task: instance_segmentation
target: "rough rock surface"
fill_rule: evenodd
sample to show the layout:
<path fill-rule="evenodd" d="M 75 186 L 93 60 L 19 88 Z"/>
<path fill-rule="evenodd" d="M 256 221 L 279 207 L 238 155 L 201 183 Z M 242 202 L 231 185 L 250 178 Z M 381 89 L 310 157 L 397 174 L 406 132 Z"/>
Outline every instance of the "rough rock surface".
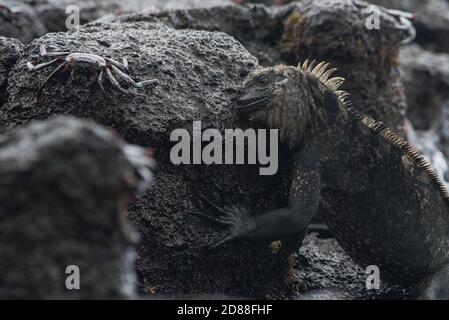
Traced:
<path fill-rule="evenodd" d="M 283 57 L 290 57 L 292 63 L 311 57 L 315 59 L 328 61 L 339 68 L 339 74 L 348 80 L 342 88 L 350 93 L 354 106 L 361 111 L 386 124 L 401 133 L 405 111 L 405 101 L 397 69 L 397 65 L 400 42 L 405 35 L 403 30 L 397 29 L 393 17 L 381 14 L 381 23 L 385 28 L 378 30 L 366 30 L 365 23 L 367 16 L 362 9 L 355 7 L 351 0 L 326 0 L 324 1 L 303 1 L 300 6 L 294 8 L 284 21 L 284 33 L 280 43 L 283 53 Z"/>
<path fill-rule="evenodd" d="M 48 34 L 27 47 L 22 57 L 15 65 L 8 81 L 9 101 L 0 110 L 0 118 L 4 125 L 11 127 L 35 119 L 47 118 L 51 114 L 65 113 L 93 119 L 98 122 L 113 127 L 130 142 L 153 147 L 158 158 L 159 168 L 154 189 L 140 198 L 129 211 L 142 236 L 142 242 L 139 247 L 137 264 L 141 292 L 157 294 L 184 294 L 209 293 L 260 297 L 266 295 L 274 282 L 277 287 L 287 286 L 286 291 L 293 291 L 287 279 L 289 270 L 288 259 L 289 250 L 285 249 L 274 255 L 267 244 L 232 244 L 211 252 L 207 247 L 212 240 L 222 236 L 213 226 L 189 215 L 189 211 L 206 210 L 196 197 L 196 191 L 201 190 L 212 197 L 210 186 L 212 182 L 219 182 L 232 196 L 238 194 L 238 185 L 249 195 L 250 207 L 257 212 L 282 205 L 286 201 L 287 187 L 282 180 L 282 171 L 288 168 L 281 163 L 279 174 L 271 177 L 258 176 L 258 166 L 172 166 L 169 156 L 172 144 L 169 140 L 171 131 L 178 128 L 192 128 L 192 120 L 201 120 L 204 128 L 211 127 L 220 129 L 238 127 L 233 110 L 233 102 L 241 81 L 257 62 L 238 42 L 226 34 L 186 30 L 176 31 L 166 26 L 146 23 L 83 27 L 79 32 Z M 87 89 L 81 72 L 61 74 L 47 85 L 40 99 L 36 100 L 37 88 L 52 71 L 53 67 L 30 73 L 25 67 L 26 61 L 40 62 L 44 60 L 37 55 L 40 43 L 45 43 L 49 50 L 73 50 L 94 53 L 120 59 L 126 56 L 130 65 L 130 75 L 138 80 L 157 78 L 160 84 L 143 97 L 124 94 L 106 82 L 104 96 L 96 83 Z"/>
<path fill-rule="evenodd" d="M 23 42 L 29 42 L 33 39 L 46 33 L 47 31 L 31 6 L 20 2 L 16 0 L 0 0 L 0 36 L 15 38 Z"/>
<path fill-rule="evenodd" d="M 216 7 L 221 6 L 232 5 L 232 0 L 210 0 L 206 1 L 202 0 L 185 0 L 181 1 L 177 0 L 146 0 L 144 2 L 146 11 L 150 11 L 151 9 L 160 11 L 164 11 L 178 9 L 204 8 L 211 7 Z M 131 6 L 128 7 L 128 11 L 132 11 L 132 7 L 134 7 L 131 0 Z M 138 11 L 134 10 L 134 12 L 141 12 L 143 11 Z"/>
<path fill-rule="evenodd" d="M 283 6 L 269 7 L 258 5 L 219 7 L 204 9 L 178 10 L 153 14 L 134 14 L 115 17 L 108 16 L 100 20 L 113 22 L 118 21 L 125 22 L 138 21 L 163 22 L 179 29 L 189 28 L 225 32 L 233 36 L 258 58 L 261 65 L 272 65 L 280 63 L 295 65 L 309 58 L 326 61 L 339 68 L 339 74 L 348 80 L 343 88 L 350 93 L 355 107 L 401 132 L 405 113 L 405 100 L 399 79 L 397 66 L 400 40 L 405 36 L 404 31 L 397 29 L 394 18 L 385 14 L 381 14 L 381 24 L 386 27 L 379 30 L 366 30 L 365 25 L 366 15 L 361 8 L 355 6 L 351 0 L 331 0 L 319 1 L 306 0 Z"/>
<path fill-rule="evenodd" d="M 23 49 L 23 44 L 17 40 L 13 39 L 7 38 L 0 36 L 0 108 L 7 99 L 7 79 L 10 69 L 14 65 L 20 54 Z M 0 130 L 1 132 L 1 125 Z"/>
<path fill-rule="evenodd" d="M 236 296 L 265 297 L 270 296 L 283 297 L 305 290 L 296 279 L 288 256 L 299 248 L 295 239 L 275 253 L 265 244 L 234 243 L 216 250 L 207 250 L 208 243 L 222 236 L 214 227 L 188 215 L 188 211 L 206 211 L 195 195 L 198 189 L 212 197 L 210 186 L 212 182 L 219 182 L 236 202 L 238 185 L 249 195 L 249 207 L 255 212 L 285 205 L 288 186 L 283 179 L 287 164 L 280 162 L 278 174 L 272 177 L 258 177 L 258 166 L 173 166 L 169 160 L 171 130 L 178 128 L 191 128 L 192 120 L 201 120 L 204 128 L 234 128 L 240 126 L 233 112 L 233 102 L 242 79 L 258 62 L 234 39 L 222 33 L 186 30 L 174 30 L 164 25 L 143 22 L 121 24 L 94 24 L 81 28 L 79 32 L 49 34 L 29 45 L 10 73 L 8 81 L 9 100 L 0 110 L 0 126 L 12 127 L 36 119 L 43 119 L 53 114 L 70 114 L 91 119 L 114 128 L 130 142 L 154 147 L 160 165 L 155 189 L 138 199 L 129 210 L 142 235 L 142 242 L 139 246 L 137 265 L 141 292 L 152 294 L 184 294 L 209 293 Z M 309 56 L 341 62 L 343 72 L 351 73 L 352 86 L 364 88 L 353 92 L 353 100 L 369 101 L 373 96 L 389 107 L 400 100 L 400 90 L 391 95 L 383 81 L 396 85 L 394 61 L 400 35 L 395 33 L 366 35 L 359 25 L 361 21 L 360 13 L 343 1 L 336 9 L 341 18 L 348 13 L 357 15 L 358 22 L 343 29 L 344 33 L 332 40 L 336 45 L 320 43 L 320 23 L 327 25 L 336 19 L 329 8 L 316 6 L 307 0 L 305 7 L 293 6 L 272 12 L 264 7 L 237 8 L 243 13 L 220 14 L 220 8 L 211 9 L 216 17 L 241 19 L 241 23 L 235 25 L 239 31 L 233 34 L 234 27 L 223 30 L 237 36 L 251 33 L 247 30 L 260 30 L 257 36 L 271 44 L 266 52 L 273 53 L 278 61 L 292 61 Z M 118 59 L 126 57 L 130 64 L 130 75 L 137 80 L 157 78 L 161 83 L 143 97 L 125 95 L 106 82 L 106 96 L 95 82 L 86 88 L 86 80 L 92 76 L 87 70 L 59 73 L 45 87 L 41 96 L 37 100 L 37 88 L 53 70 L 54 66 L 31 73 L 25 68 L 27 60 L 36 63 L 49 60 L 38 56 L 38 48 L 41 43 L 46 44 L 49 51 L 62 50 L 94 53 Z M 295 29 L 297 16 L 303 12 L 307 23 L 297 30 L 308 30 L 304 42 L 296 43 Z M 276 27 L 273 34 L 262 28 L 266 16 L 271 16 L 284 18 L 271 18 Z M 386 70 L 376 67 L 369 71 L 363 67 L 367 61 L 384 63 Z M 349 43 L 353 32 L 357 31 L 366 42 Z M 395 108 L 386 117 L 393 123 L 399 122 Z M 253 25 L 252 14 L 263 17 Z M 210 17 L 209 11 L 197 11 L 204 14 L 204 22 Z M 222 30 L 218 20 L 211 30 Z M 246 36 L 248 43 L 239 38 L 250 50 L 254 50 Z M 208 29 L 202 21 L 197 29 Z M 322 10 L 323 18 L 313 22 Z M 190 27 L 180 20 L 184 27 L 174 26 L 180 29 Z M 321 44 L 325 50 L 321 53 L 317 52 Z M 181 13 L 174 11 L 173 17 Z M 339 22 L 345 26 L 349 22 Z"/>
<path fill-rule="evenodd" d="M 125 213 L 126 205 L 136 187 L 135 168 L 125 155 L 123 141 L 110 131 L 95 124 L 68 117 L 58 117 L 45 122 L 35 122 L 28 126 L 10 131 L 0 137 L 0 239 L 0 274 L 0 299 L 17 299 L 105 299 L 131 297 L 135 288 L 135 273 L 133 263 L 133 250 L 130 245 Z M 80 290 L 66 290 L 66 279 L 71 274 L 66 274 L 66 267 L 73 265 L 80 268 Z"/>
<path fill-rule="evenodd" d="M 80 16 L 80 23 L 83 24 L 90 22 L 102 16 L 109 14 L 118 14 L 128 12 L 156 12 L 161 10 L 182 9 L 201 7 L 205 7 L 220 6 L 232 4 L 232 0 L 210 0 L 206 1 L 202 0 L 129 0 L 125 1 L 119 0 L 79 0 L 75 1 L 71 0 L 2 0 L 5 1 L 12 1 L 23 6 L 28 6 L 32 8 L 36 15 L 34 20 L 40 22 L 45 25 L 46 29 L 50 32 L 67 31 L 66 21 L 70 13 L 65 12 L 68 6 L 76 6 L 79 10 Z M 30 36 L 34 35 L 30 32 Z"/>
<path fill-rule="evenodd" d="M 292 0 L 234 0 L 235 2 L 239 4 L 258 3 L 268 5 L 281 5 L 286 4 L 292 2 Z"/>
<path fill-rule="evenodd" d="M 407 115 L 416 129 L 423 130 L 427 130 L 433 127 L 441 118 L 442 108 L 445 101 L 449 101 L 449 54 L 438 53 L 434 53 L 425 50 L 417 45 L 413 45 L 402 48 L 400 57 L 401 65 L 401 74 L 404 85 L 408 108 Z"/>
<path fill-rule="evenodd" d="M 335 300 L 364 299 L 405 299 L 410 297 L 414 294 L 412 288 L 408 288 L 397 286 L 393 286 L 387 283 L 381 282 L 380 290 L 370 290 L 366 289 L 366 282 L 367 276 L 364 270 L 354 263 L 351 258 L 347 255 L 335 239 L 320 239 L 314 232 L 305 238 L 303 245 L 296 256 L 294 262 L 295 278 L 302 286 L 306 294 L 298 294 L 298 298 L 304 300 L 320 300 L 325 298 Z M 380 277 L 382 280 L 382 273 Z"/>
<path fill-rule="evenodd" d="M 130 3 L 130 1 L 108 0 L 107 1 L 101 0 L 80 0 L 76 1 L 68 0 L 19 0 L 28 4 L 32 7 L 40 21 L 42 21 L 49 32 L 65 31 L 67 30 L 66 21 L 70 13 L 66 13 L 67 6 L 76 6 L 79 10 L 80 23 L 83 24 L 92 21 L 100 16 L 110 13 L 124 12 L 122 5 L 119 3 Z"/>
<path fill-rule="evenodd" d="M 263 6 L 230 6 L 206 8 L 198 8 L 183 10 L 162 11 L 158 13 L 149 14 L 147 13 L 134 13 L 115 16 L 111 15 L 100 18 L 98 21 L 105 22 L 133 22 L 137 21 L 160 22 L 167 24 L 177 29 L 190 29 L 214 31 L 221 31 L 231 35 L 243 44 L 245 48 L 259 59 L 259 64 L 264 65 L 272 65 L 278 63 L 283 62 L 274 45 L 279 39 L 282 26 L 282 21 L 276 19 L 273 12 L 270 8 Z"/>
<path fill-rule="evenodd" d="M 449 31 L 449 2 L 446 0 L 370 0 L 371 3 L 381 5 L 390 8 L 398 9 L 414 13 L 416 17 L 417 37 L 417 42 L 429 49 L 433 50 L 449 52 L 449 44 L 447 35 Z"/>
<path fill-rule="evenodd" d="M 410 120 L 412 127 L 410 130 L 412 143 L 429 157 L 434 168 L 437 169 L 445 180 L 449 182 L 449 163 L 447 160 L 449 156 L 449 129 L 448 125 L 449 117 L 449 55 L 442 53 L 434 53 L 425 50 L 417 45 L 412 45 L 401 50 L 400 58 L 401 62 L 401 76 L 404 84 L 408 107 L 408 112 L 407 116 Z"/>

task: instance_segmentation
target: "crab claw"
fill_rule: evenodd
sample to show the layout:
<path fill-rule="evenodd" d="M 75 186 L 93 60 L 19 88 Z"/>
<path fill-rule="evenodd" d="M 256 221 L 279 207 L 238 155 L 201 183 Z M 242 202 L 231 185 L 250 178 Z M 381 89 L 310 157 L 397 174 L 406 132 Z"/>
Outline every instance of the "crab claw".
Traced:
<path fill-rule="evenodd" d="M 29 71 L 33 71 L 34 69 L 34 67 L 32 63 L 31 62 L 27 62 L 27 64 L 26 65 Z"/>

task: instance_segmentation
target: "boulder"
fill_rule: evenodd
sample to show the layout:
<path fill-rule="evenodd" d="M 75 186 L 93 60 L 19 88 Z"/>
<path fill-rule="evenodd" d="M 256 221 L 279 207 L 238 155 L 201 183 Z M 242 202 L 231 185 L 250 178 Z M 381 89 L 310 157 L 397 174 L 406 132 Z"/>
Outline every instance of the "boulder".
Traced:
<path fill-rule="evenodd" d="M 258 58 L 261 65 L 287 64 L 296 65 L 306 59 L 324 60 L 330 62 L 331 66 L 339 68 L 338 74 L 348 79 L 342 88 L 350 93 L 354 106 L 363 112 L 383 122 L 402 134 L 405 111 L 405 100 L 398 74 L 398 58 L 400 43 L 408 34 L 397 27 L 396 18 L 384 13 L 380 15 L 382 28 L 378 30 L 369 30 L 364 26 L 368 16 L 361 6 L 356 6 L 351 0 L 333 0 L 317 1 L 307 0 L 281 6 L 269 7 L 262 5 L 231 6 L 168 11 L 150 14 L 126 14 L 115 17 L 109 16 L 99 20 L 106 22 L 162 22 L 178 29 L 194 29 L 226 32 L 234 37 L 244 45 L 246 49 Z"/>
<path fill-rule="evenodd" d="M 273 253 L 268 243 L 233 243 L 215 250 L 209 250 L 210 243 L 222 237 L 223 233 L 212 225 L 192 216 L 188 212 L 199 211 L 208 212 L 198 197 L 199 190 L 212 198 L 216 196 L 209 187 L 215 182 L 222 185 L 234 201 L 238 201 L 239 187 L 248 195 L 249 207 L 254 213 L 281 206 L 287 201 L 288 183 L 284 178 L 288 169 L 286 164 L 280 163 L 278 175 L 272 176 L 259 176 L 259 167 L 252 165 L 225 165 L 221 166 L 191 165 L 175 166 L 169 156 L 174 142 L 169 141 L 171 132 L 179 127 L 191 130 L 193 120 L 202 121 L 202 128 L 240 128 L 233 106 L 241 81 L 257 64 L 257 60 L 239 43 L 230 36 L 219 32 L 184 30 L 177 31 L 165 25 L 140 22 L 141 23 L 99 24 L 83 27 L 77 32 L 48 34 L 27 46 L 22 56 L 15 64 L 8 80 L 9 100 L 0 110 L 0 118 L 4 126 L 11 127 L 37 119 L 44 119 L 54 114 L 69 114 L 91 119 L 114 128 L 130 142 L 153 148 L 159 164 L 154 189 L 140 197 L 128 210 L 143 238 L 138 247 L 137 267 L 140 293 L 149 294 L 223 294 L 233 296 L 265 297 L 274 284 L 283 290 L 278 293 L 287 295 L 294 291 L 290 277 L 289 255 L 300 247 L 294 238 L 291 245 Z M 157 87 L 138 90 L 143 96 L 122 93 L 106 79 L 104 94 L 96 81 L 87 87 L 87 80 L 92 78 L 89 67 L 70 73 L 73 68 L 54 76 L 37 98 L 38 89 L 56 65 L 32 73 L 25 67 L 28 60 L 34 64 L 50 60 L 39 56 L 39 47 L 43 43 L 49 52 L 62 51 L 93 53 L 118 60 L 125 58 L 129 61 L 129 75 L 137 80 L 158 79 Z"/>
<path fill-rule="evenodd" d="M 67 31 L 66 21 L 73 11 L 66 11 L 69 6 L 76 7 L 79 11 L 80 24 L 85 24 L 107 14 L 117 14 L 129 12 L 157 12 L 161 10 L 184 9 L 202 7 L 208 7 L 233 4 L 231 0 L 185 0 L 181 1 L 173 0 L 130 0 L 126 1 L 116 0 L 79 0 L 75 2 L 72 0 L 6 0 L 8 1 L 14 1 L 24 6 L 30 6 L 33 10 L 35 14 L 35 21 L 42 23 L 49 32 Z M 33 36 L 33 34 L 29 34 L 26 36 Z"/>
<path fill-rule="evenodd" d="M 295 278 L 302 287 L 304 293 L 298 293 L 295 298 L 301 300 L 354 300 L 366 299 L 370 300 L 381 299 L 405 299 L 413 297 L 414 292 L 413 288 L 404 287 L 396 285 L 392 285 L 386 282 L 382 281 L 382 273 L 380 273 L 380 289 L 370 289 L 366 287 L 367 275 L 363 269 L 353 262 L 336 240 L 331 238 L 323 238 L 315 233 L 311 233 L 305 239 L 303 245 L 294 258 L 294 262 Z"/>
<path fill-rule="evenodd" d="M 48 31 L 37 16 L 33 8 L 25 3 L 15 0 L 0 0 L 0 36 L 15 38 L 25 43 L 29 42 L 33 39 L 42 35 Z"/>
<path fill-rule="evenodd" d="M 346 90 L 352 93 L 356 106 L 400 128 L 403 115 L 403 97 L 396 73 L 397 52 L 403 32 L 365 31 L 363 14 L 348 2 L 335 0 L 322 5 L 309 1 L 272 9 L 263 6 L 229 7 L 164 12 L 153 15 L 133 16 L 119 16 L 116 23 L 93 23 L 65 33 L 48 34 L 27 46 L 8 76 L 8 100 L 0 110 L 0 125 L 9 128 L 38 119 L 45 119 L 54 114 L 68 114 L 90 119 L 114 128 L 130 142 L 154 148 L 159 165 L 155 188 L 140 197 L 128 209 L 143 238 L 137 249 L 137 266 L 140 293 L 152 295 L 206 294 L 254 297 L 291 297 L 308 289 L 295 272 L 291 257 L 299 248 L 302 236 L 287 240 L 276 251 L 267 243 L 234 242 L 213 250 L 209 246 L 224 234 L 212 225 L 193 217 L 189 213 L 195 211 L 207 212 L 207 208 L 198 198 L 199 191 L 216 200 L 216 194 L 210 189 L 213 182 L 219 183 L 234 202 L 239 201 L 239 187 L 245 192 L 250 210 L 255 214 L 286 205 L 289 187 L 287 162 L 280 160 L 278 173 L 273 176 L 259 176 L 259 167 L 251 165 L 223 166 L 189 165 L 174 166 L 169 155 L 174 143 L 169 140 L 174 129 L 184 128 L 191 131 L 193 121 L 202 121 L 202 127 L 219 129 L 245 127 L 236 117 L 233 108 L 241 81 L 257 64 L 257 59 L 232 37 L 220 31 L 233 35 L 250 51 L 267 63 L 283 62 L 293 64 L 308 57 L 329 60 L 348 78 Z M 92 68 L 81 64 L 54 75 L 39 94 L 39 88 L 57 65 L 31 72 L 26 67 L 27 62 L 38 63 L 50 60 L 39 55 L 39 48 L 43 43 L 49 52 L 62 51 L 90 53 L 119 60 L 126 58 L 129 63 L 129 75 L 137 81 L 155 79 L 159 82 L 154 88 L 143 88 L 136 91 L 144 96 L 123 93 L 108 80 L 104 81 L 104 94 L 97 82 Z M 384 22 L 393 24 L 391 16 L 383 16 Z M 337 22 L 340 27 L 325 27 Z M 281 160 L 285 151 L 280 149 Z"/>
<path fill-rule="evenodd" d="M 144 180 L 140 173 L 148 174 L 152 160 L 146 157 L 143 149 L 125 143 L 110 131 L 95 124 L 70 117 L 57 117 L 47 121 L 37 121 L 24 127 L 14 129 L 0 136 L 0 241 L 0 299 L 98 299 L 131 298 L 135 296 L 134 243 L 136 235 L 126 217 L 126 205 Z"/>
<path fill-rule="evenodd" d="M 371 3 L 387 7 L 406 11 L 414 13 L 416 18 L 415 23 L 417 30 L 417 37 L 416 42 L 430 50 L 449 52 L 449 44 L 447 40 L 447 34 L 449 31 L 449 2 L 446 0 L 370 0 Z"/>
<path fill-rule="evenodd" d="M 433 53 L 424 49 L 418 45 L 412 45 L 406 47 L 401 50 L 400 58 L 401 64 L 401 75 L 404 85 L 408 108 L 407 115 L 416 129 L 423 130 L 427 130 L 432 128 L 440 122 L 443 104 L 449 100 L 449 54 L 439 53 Z"/>
<path fill-rule="evenodd" d="M 400 57 L 401 65 L 401 75 L 404 85 L 408 108 L 407 116 L 410 121 L 408 132 L 409 139 L 415 147 L 424 153 L 429 159 L 432 165 L 446 181 L 449 181 L 449 163 L 447 160 L 449 156 L 449 128 L 447 124 L 449 119 L 449 54 L 441 53 L 435 53 L 428 51 L 418 45 L 406 46 L 401 51 Z"/>
<path fill-rule="evenodd" d="M 19 41 L 15 39 L 7 38 L 0 36 L 0 107 L 5 102 L 6 102 L 8 97 L 7 92 L 7 80 L 10 69 L 14 65 L 20 54 L 23 49 L 23 44 Z M 0 129 L 1 132 L 1 126 Z"/>
<path fill-rule="evenodd" d="M 110 13 L 123 12 L 122 7 L 119 0 L 110 0 L 106 1 L 96 0 L 80 0 L 75 2 L 70 0 L 32 0 L 31 5 L 38 18 L 45 26 L 49 33 L 50 32 L 67 31 L 66 21 L 68 20 L 69 15 L 73 13 L 72 9 L 66 12 L 69 6 L 78 9 L 79 14 L 80 25 L 92 21 L 100 16 Z M 19 0 L 23 2 L 29 2 L 26 0 Z M 68 22 L 73 22 L 70 18 Z M 130 1 L 126 1 L 127 4 Z"/>
<path fill-rule="evenodd" d="M 354 107 L 378 120 L 383 122 L 398 132 L 402 133 L 406 106 L 401 83 L 398 74 L 398 56 L 401 41 L 407 36 L 407 32 L 398 28 L 395 18 L 383 12 L 380 16 L 380 29 L 367 30 L 366 23 L 369 16 L 362 7 L 355 5 L 353 1 L 343 0 L 325 0 L 323 1 L 303 1 L 298 4 L 293 3 L 288 14 L 283 14 L 284 31 L 279 46 L 283 58 L 293 64 L 308 58 L 327 61 L 339 68 L 338 74 L 347 80 L 341 88 L 351 94 L 351 98 Z"/>

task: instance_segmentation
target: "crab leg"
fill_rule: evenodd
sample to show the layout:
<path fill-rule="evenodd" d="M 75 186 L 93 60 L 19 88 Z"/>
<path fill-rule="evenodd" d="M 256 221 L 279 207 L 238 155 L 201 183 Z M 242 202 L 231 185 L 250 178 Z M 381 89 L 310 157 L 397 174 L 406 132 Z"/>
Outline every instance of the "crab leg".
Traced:
<path fill-rule="evenodd" d="M 40 48 L 40 55 L 44 57 L 54 57 L 65 56 L 70 54 L 70 52 L 56 52 L 48 53 L 46 49 L 45 45 L 41 45 Z"/>
<path fill-rule="evenodd" d="M 138 87 L 141 87 L 151 85 L 156 85 L 160 82 L 156 79 L 149 79 L 151 80 L 146 80 L 136 83 L 137 88 Z"/>
<path fill-rule="evenodd" d="M 111 58 L 104 57 L 105 60 L 109 62 L 113 65 L 119 68 L 122 68 L 126 70 L 129 70 L 128 65 L 127 59 L 123 58 L 123 63 L 121 63 Z"/>
<path fill-rule="evenodd" d="M 108 77 L 108 78 L 114 86 L 122 92 L 128 94 L 132 94 L 140 96 L 144 96 L 143 95 L 126 90 L 122 87 L 114 76 L 109 68 L 106 68 L 106 73 Z"/>
<path fill-rule="evenodd" d="M 57 58 L 49 62 L 39 64 L 34 66 L 31 62 L 27 62 L 27 64 L 26 64 L 29 71 L 35 71 L 44 68 L 53 64 L 59 61 L 59 58 Z"/>
<path fill-rule="evenodd" d="M 157 79 L 147 80 L 139 82 L 136 83 L 130 76 L 126 74 L 118 68 L 113 65 L 112 64 L 112 69 L 124 80 L 131 85 L 138 88 L 141 88 L 148 85 L 153 85 L 157 83 L 158 81 Z"/>
<path fill-rule="evenodd" d="M 136 86 L 136 83 L 132 78 L 117 67 L 115 65 L 111 65 L 111 68 L 125 81 L 129 84 L 135 86 Z"/>
<path fill-rule="evenodd" d="M 99 75 L 97 79 L 97 81 L 103 93 L 105 94 L 105 90 L 103 84 L 103 78 L 104 72 L 105 71 L 101 70 Z"/>
<path fill-rule="evenodd" d="M 44 87 L 47 83 L 57 72 L 66 67 L 67 63 L 65 60 L 64 62 L 57 67 L 46 79 L 39 88 L 38 91 L 38 95 L 40 95 Z"/>

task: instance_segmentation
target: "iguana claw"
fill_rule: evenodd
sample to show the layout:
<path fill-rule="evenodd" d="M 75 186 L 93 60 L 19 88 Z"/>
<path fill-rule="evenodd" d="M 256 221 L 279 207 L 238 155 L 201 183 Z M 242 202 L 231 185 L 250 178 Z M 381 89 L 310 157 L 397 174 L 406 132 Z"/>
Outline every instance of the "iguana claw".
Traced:
<path fill-rule="evenodd" d="M 209 210 L 210 209 L 214 214 L 214 216 L 198 212 L 191 212 L 191 214 L 195 216 L 213 223 L 227 231 L 226 236 L 211 246 L 213 248 L 218 247 L 236 238 L 242 238 L 252 230 L 252 222 L 253 220 L 248 211 L 245 207 L 236 205 L 231 201 L 222 187 L 217 184 L 213 184 L 220 197 L 220 205 L 218 205 L 203 194 L 199 192 L 198 196 Z"/>
<path fill-rule="evenodd" d="M 190 212 L 191 215 L 195 216 L 213 223 L 219 226 L 228 226 L 229 224 L 230 223 L 226 221 L 219 218 L 210 216 L 210 215 L 199 212 Z"/>

